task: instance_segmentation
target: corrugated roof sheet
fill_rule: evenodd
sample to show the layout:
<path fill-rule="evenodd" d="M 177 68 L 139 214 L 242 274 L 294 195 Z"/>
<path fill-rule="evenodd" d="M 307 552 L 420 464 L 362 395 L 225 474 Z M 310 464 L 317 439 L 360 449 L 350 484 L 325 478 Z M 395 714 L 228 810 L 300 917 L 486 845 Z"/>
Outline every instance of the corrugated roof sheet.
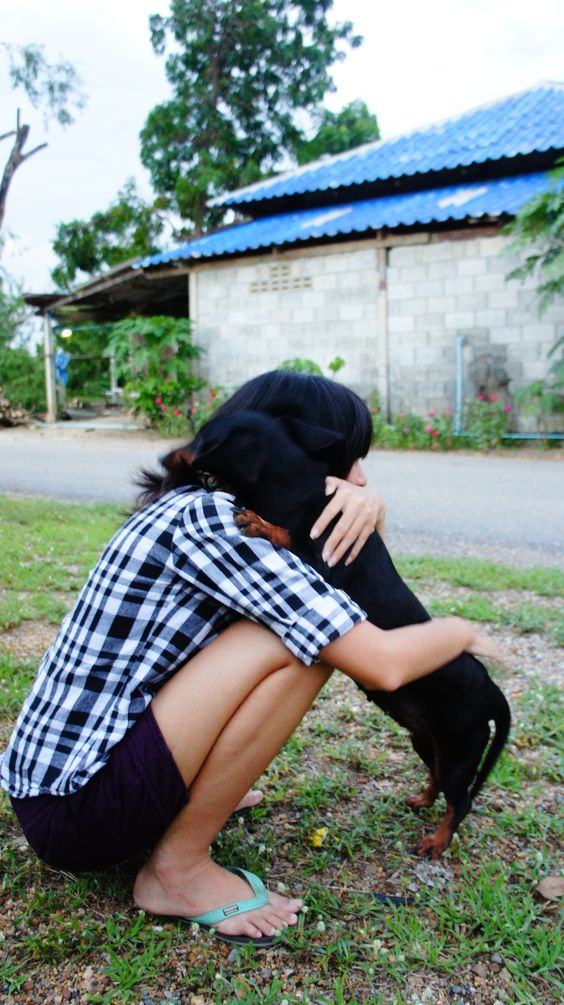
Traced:
<path fill-rule="evenodd" d="M 226 194 L 210 201 L 211 205 L 234 206 L 306 193 L 352 186 L 389 179 L 454 169 L 496 160 L 564 148 L 564 84 L 545 82 L 530 89 L 425 128 L 391 139 L 367 144 L 346 153 L 322 159 L 272 178 Z"/>
<path fill-rule="evenodd" d="M 323 207 L 296 211 L 263 218 L 224 229 L 194 240 L 174 249 L 136 261 L 136 267 L 153 267 L 169 262 L 233 255 L 277 245 L 288 245 L 315 239 L 380 230 L 475 218 L 512 215 L 535 194 L 545 191 L 549 186 L 549 177 L 546 172 L 497 180 L 387 196 L 351 202 L 335 207 Z"/>

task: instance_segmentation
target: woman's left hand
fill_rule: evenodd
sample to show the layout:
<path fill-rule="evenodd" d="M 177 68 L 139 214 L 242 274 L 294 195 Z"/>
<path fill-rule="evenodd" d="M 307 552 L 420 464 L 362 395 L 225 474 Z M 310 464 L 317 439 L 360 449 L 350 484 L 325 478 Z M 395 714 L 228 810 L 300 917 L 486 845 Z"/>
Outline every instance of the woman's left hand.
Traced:
<path fill-rule="evenodd" d="M 366 488 L 329 475 L 326 479 L 326 495 L 333 496 L 310 531 L 313 539 L 320 536 L 340 512 L 341 516 L 324 545 L 322 557 L 329 567 L 333 567 L 350 551 L 344 564 L 349 565 L 358 555 L 371 534 L 376 528 L 383 537 L 385 516 L 385 506 L 379 494 Z"/>

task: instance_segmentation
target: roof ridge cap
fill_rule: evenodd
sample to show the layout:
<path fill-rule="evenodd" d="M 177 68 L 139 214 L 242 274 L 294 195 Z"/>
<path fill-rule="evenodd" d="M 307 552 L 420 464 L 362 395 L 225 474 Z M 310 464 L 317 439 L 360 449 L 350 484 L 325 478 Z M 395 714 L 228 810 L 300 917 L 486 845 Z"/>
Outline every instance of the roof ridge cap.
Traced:
<path fill-rule="evenodd" d="M 424 133 L 461 119 L 480 110 L 491 108 L 517 97 L 543 89 L 564 90 L 564 81 L 541 80 L 534 84 L 503 96 L 473 106 L 460 113 L 450 115 L 417 127 L 363 144 L 337 154 L 323 156 L 306 164 L 288 169 L 272 176 L 215 197 L 208 201 L 208 206 L 223 205 L 225 198 L 249 193 L 271 182 L 278 182 L 297 177 L 309 171 L 356 156 L 362 151 L 370 150 Z"/>

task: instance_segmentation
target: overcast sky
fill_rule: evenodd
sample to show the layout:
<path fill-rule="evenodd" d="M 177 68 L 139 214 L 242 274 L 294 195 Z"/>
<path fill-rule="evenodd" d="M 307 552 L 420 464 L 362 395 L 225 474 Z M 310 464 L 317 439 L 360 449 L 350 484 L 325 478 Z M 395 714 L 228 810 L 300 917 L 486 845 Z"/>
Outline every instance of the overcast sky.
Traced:
<path fill-rule="evenodd" d="M 0 50 L 0 135 L 12 128 L 18 104 L 32 127 L 29 149 L 46 139 L 49 145 L 18 170 L 9 195 L 6 225 L 11 234 L 2 258 L 6 269 L 24 282 L 26 290 L 42 292 L 53 288 L 48 271 L 56 262 L 50 248 L 58 222 L 90 217 L 97 210 L 105 209 L 129 176 L 135 176 L 144 192 L 149 193 L 147 176 L 140 164 L 138 134 L 151 107 L 169 96 L 162 58 L 156 58 L 149 43 L 148 18 L 151 13 L 167 13 L 169 0 L 0 0 L 0 40 L 16 44 L 35 43 L 44 45 L 51 62 L 61 56 L 73 62 L 82 77 L 88 97 L 87 107 L 66 132 L 53 124 L 46 135 L 41 114 L 28 108 L 23 96 L 10 91 L 5 58 Z M 334 18 L 351 20 L 366 41 L 333 70 L 337 89 L 327 102 L 334 111 L 360 96 L 377 115 L 383 137 L 387 138 L 526 88 L 543 79 L 564 80 L 564 4 L 561 0 L 425 0 L 334 0 Z M 9 140 L 0 144 L 0 164 L 3 169 Z"/>

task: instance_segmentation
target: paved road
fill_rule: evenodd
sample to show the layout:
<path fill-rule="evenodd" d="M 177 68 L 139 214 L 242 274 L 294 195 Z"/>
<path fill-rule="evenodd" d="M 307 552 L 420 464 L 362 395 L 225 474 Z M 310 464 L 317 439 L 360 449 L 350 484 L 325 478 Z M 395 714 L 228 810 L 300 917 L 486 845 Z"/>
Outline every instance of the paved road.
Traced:
<path fill-rule="evenodd" d="M 373 451 L 365 464 L 370 483 L 381 491 L 388 508 L 388 541 L 393 551 L 404 553 L 479 556 L 521 565 L 564 563 L 564 464 L 554 458 L 465 454 L 440 454 Z M 138 433 L 101 432 L 67 428 L 47 430 L 0 430 L 0 491 L 81 501 L 104 501 L 132 504 L 135 494 L 131 478 L 142 465 L 154 466 L 159 456 L 171 447 L 170 441 L 159 441 Z"/>

